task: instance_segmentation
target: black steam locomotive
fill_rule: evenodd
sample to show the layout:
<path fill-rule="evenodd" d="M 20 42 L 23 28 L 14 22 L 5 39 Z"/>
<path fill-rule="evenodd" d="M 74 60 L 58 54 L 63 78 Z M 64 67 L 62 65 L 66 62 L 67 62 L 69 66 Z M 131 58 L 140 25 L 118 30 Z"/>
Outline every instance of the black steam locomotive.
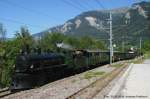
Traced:
<path fill-rule="evenodd" d="M 16 60 L 13 76 L 12 74 L 12 80 L 10 88 L 11 90 L 26 89 L 33 88 L 35 86 L 40 86 L 46 83 L 52 78 L 50 78 L 52 74 L 53 73 L 55 72 L 52 72 L 57 70 L 53 70 L 59 68 L 64 68 L 66 66 L 65 63 L 65 57 L 59 54 L 55 53 L 47 53 L 39 54 L 36 53 L 32 54 L 21 54 L 17 55 Z"/>
<path fill-rule="evenodd" d="M 99 64 L 105 64 L 109 62 L 109 57 L 110 53 L 108 51 L 90 50 L 71 50 L 67 51 L 64 51 L 60 53 L 55 53 L 51 52 L 45 53 L 31 53 L 27 54 L 23 53 L 17 55 L 16 60 L 14 71 L 12 77 L 11 85 L 10 86 L 10 90 L 14 91 L 22 89 L 28 89 L 43 85 L 60 77 L 66 73 L 70 73 L 76 71 L 76 73 L 78 73 L 86 70 L 89 68 L 93 68 Z M 120 52 L 114 52 L 114 54 L 113 61 L 117 61 L 122 60 L 135 58 L 137 55 L 137 53 L 131 52 L 122 53 Z"/>

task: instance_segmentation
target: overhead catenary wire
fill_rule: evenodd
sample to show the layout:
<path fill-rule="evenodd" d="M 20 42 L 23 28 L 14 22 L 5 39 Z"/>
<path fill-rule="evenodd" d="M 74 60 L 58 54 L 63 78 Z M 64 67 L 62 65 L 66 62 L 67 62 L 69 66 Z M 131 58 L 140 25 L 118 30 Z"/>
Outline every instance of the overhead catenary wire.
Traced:
<path fill-rule="evenodd" d="M 83 3 L 79 3 L 80 0 L 76 0 L 76 1 L 74 1 L 74 3 L 75 3 L 80 6 L 81 8 L 84 8 L 84 9 L 87 8 L 87 9 L 91 9 L 92 8 L 92 9 L 96 9 L 94 7 L 92 7 L 92 5 L 89 4 L 89 2 L 86 1 L 82 1 Z M 105 7 L 101 3 L 99 0 L 94 0 L 95 3 L 101 7 L 102 9 L 105 9 Z M 71 0 L 70 0 L 71 1 Z M 73 1 L 72 2 L 73 2 Z"/>
<path fill-rule="evenodd" d="M 93 6 L 88 3 L 90 2 L 84 1 L 84 4 L 91 9 L 95 9 L 95 7 L 93 7 Z"/>
<path fill-rule="evenodd" d="M 83 9 L 75 5 L 71 2 L 67 0 L 63 0 L 62 2 L 66 4 L 67 5 L 68 5 L 74 8 L 79 11 L 82 11 Z"/>
<path fill-rule="evenodd" d="M 95 0 L 99 6 L 103 9 L 105 9 L 105 8 L 101 3 L 99 0 Z"/>
<path fill-rule="evenodd" d="M 16 20 L 3 18 L 1 16 L 0 19 L 1 20 L 13 23 L 22 25 L 35 27 L 38 28 L 47 28 L 42 26 L 37 25 L 29 24 Z"/>
<path fill-rule="evenodd" d="M 56 20 L 57 19 L 47 14 L 40 11 L 35 10 L 30 8 L 28 8 L 19 4 L 6 0 L 0 0 L 1 3 L 4 3 L 11 6 L 20 8 L 33 14 L 33 13 L 37 15 L 43 16 L 48 18 L 52 18 L 54 22 Z"/>
<path fill-rule="evenodd" d="M 63 0 L 62 2 L 68 5 L 69 5 L 77 10 L 82 11 L 88 10 L 92 8 L 94 9 L 96 8 L 94 8 L 86 1 L 82 1 L 82 2 L 78 0 L 75 1 L 71 0 Z M 94 1 L 95 3 L 95 0 Z"/>
<path fill-rule="evenodd" d="M 90 6 L 89 2 L 85 1 L 82 0 L 83 1 L 79 2 L 81 0 L 76 0 L 76 1 L 73 2 L 75 3 L 82 7 L 82 8 L 86 8 L 86 10 L 90 10 L 88 9 L 92 10 L 90 9 L 95 9 L 91 4 Z"/>
<path fill-rule="evenodd" d="M 52 17 L 42 12 L 32 9 L 26 7 L 16 3 L 12 2 L 8 0 L 0 0 L 0 2 L 7 4 L 11 6 L 20 8 L 29 12 L 32 13 L 45 16 L 49 18 Z M 39 27 L 37 28 L 41 27 L 39 28 L 43 27 L 41 26 L 29 24 L 16 20 L 3 18 L 0 18 L 2 20 L 17 24 L 21 24 L 22 26 L 22 24 L 28 26 Z M 72 3 L 74 2 L 69 2 L 68 0 L 64 0 L 64 2 L 72 6 L 77 9 L 82 10 L 83 7 L 85 10 L 85 6 L 84 8 L 83 5 L 81 3 L 77 2 L 75 3 L 81 6 L 79 7 L 74 4 Z"/>
<path fill-rule="evenodd" d="M 86 10 L 88 10 L 88 8 L 80 2 L 77 1 L 79 0 L 77 0 L 74 2 L 72 1 L 74 3 L 75 3 L 81 7 Z M 70 1 L 71 1 L 71 0 L 70 0 Z"/>
<path fill-rule="evenodd" d="M 10 6 L 16 7 L 24 10 L 30 13 L 42 16 L 46 17 L 50 19 L 50 18 L 54 20 L 51 21 L 53 21 L 57 20 L 53 17 L 47 14 L 33 9 L 29 8 L 26 7 L 17 3 L 12 2 L 8 0 L 0 0 L 0 3 L 2 3 L 6 4 Z M 0 20 L 6 21 L 10 23 L 19 24 L 21 26 L 25 26 L 29 27 L 30 25 L 30 27 L 39 28 L 44 28 L 42 29 L 47 28 L 47 27 L 42 26 L 33 24 L 27 23 L 20 21 L 17 20 L 4 18 L 0 17 Z"/>

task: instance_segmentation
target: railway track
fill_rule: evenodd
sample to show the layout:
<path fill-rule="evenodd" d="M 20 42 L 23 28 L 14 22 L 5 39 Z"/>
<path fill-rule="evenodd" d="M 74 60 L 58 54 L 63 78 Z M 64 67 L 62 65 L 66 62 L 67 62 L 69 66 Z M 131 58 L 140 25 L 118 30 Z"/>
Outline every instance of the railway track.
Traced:
<path fill-rule="evenodd" d="M 3 88 L 5 89 L 1 89 L 0 92 L 0 98 L 2 98 L 9 95 L 14 94 L 7 88 Z"/>
<path fill-rule="evenodd" d="M 0 99 L 5 97 L 16 93 L 20 91 L 12 92 L 8 89 L 10 88 L 4 88 L 0 90 Z"/>
<path fill-rule="evenodd" d="M 126 68 L 128 64 L 126 63 L 124 64 L 122 65 L 124 66 L 122 66 L 118 68 L 117 68 L 110 73 L 105 75 L 101 78 L 97 80 L 89 85 L 80 90 L 66 98 L 67 99 L 91 99 L 95 97 L 102 89 L 108 85 L 110 81 L 111 81 L 120 74 L 123 69 L 127 69 Z"/>
<path fill-rule="evenodd" d="M 8 88 L 8 87 L 1 89 L 0 88 L 0 93 L 5 91 L 9 89 Z"/>

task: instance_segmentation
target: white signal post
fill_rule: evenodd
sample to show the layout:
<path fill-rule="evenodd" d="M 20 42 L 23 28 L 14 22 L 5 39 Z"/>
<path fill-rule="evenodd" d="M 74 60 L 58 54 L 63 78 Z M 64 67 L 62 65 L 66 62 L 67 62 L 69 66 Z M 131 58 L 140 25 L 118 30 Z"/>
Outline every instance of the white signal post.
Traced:
<path fill-rule="evenodd" d="M 142 37 L 140 37 L 140 54 L 141 56 L 142 48 Z"/>
<path fill-rule="evenodd" d="M 113 52 L 112 39 L 112 14 L 110 10 L 110 17 L 109 21 L 110 25 L 110 66 L 112 64 L 113 56 Z"/>

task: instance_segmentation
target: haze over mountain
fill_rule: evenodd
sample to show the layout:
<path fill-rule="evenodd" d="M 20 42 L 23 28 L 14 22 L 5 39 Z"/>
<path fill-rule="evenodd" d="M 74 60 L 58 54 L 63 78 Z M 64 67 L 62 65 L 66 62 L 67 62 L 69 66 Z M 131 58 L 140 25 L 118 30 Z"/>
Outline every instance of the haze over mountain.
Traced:
<path fill-rule="evenodd" d="M 112 19 L 113 27 L 113 38 L 115 38 L 116 42 L 117 42 L 123 38 L 128 40 L 130 43 L 130 39 L 132 41 L 137 41 L 141 36 L 144 38 L 150 38 L 150 34 L 148 30 L 147 31 L 148 19 L 147 21 L 148 15 L 148 11 L 150 11 L 150 2 L 144 2 L 144 1 L 142 2 L 133 4 L 131 7 L 124 7 L 116 9 L 111 10 L 113 21 Z M 108 22 L 109 16 L 109 10 L 94 10 L 96 11 L 92 11 L 84 12 L 74 18 L 69 20 L 62 25 L 50 28 L 44 31 L 33 35 L 34 37 L 38 37 L 43 35 L 46 33 L 55 32 L 59 32 L 64 34 L 67 35 L 79 37 L 86 35 L 88 35 L 94 37 L 94 38 L 107 39 L 109 38 L 109 33 L 108 35 L 109 29 L 108 31 L 109 25 L 109 20 Z"/>

